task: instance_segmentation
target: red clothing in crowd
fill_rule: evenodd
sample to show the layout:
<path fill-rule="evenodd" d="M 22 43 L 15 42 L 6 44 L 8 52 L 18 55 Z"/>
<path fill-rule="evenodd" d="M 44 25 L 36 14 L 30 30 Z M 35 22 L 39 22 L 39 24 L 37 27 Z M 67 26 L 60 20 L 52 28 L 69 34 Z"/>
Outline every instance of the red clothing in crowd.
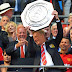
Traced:
<path fill-rule="evenodd" d="M 61 57 L 63 61 L 65 66 L 71 66 L 72 64 L 72 55 L 70 54 L 64 54 L 66 55 L 60 54 Z M 65 72 L 72 72 L 72 68 L 67 68 L 67 71 Z"/>
<path fill-rule="evenodd" d="M 3 51 L 1 47 L 0 48 L 0 65 L 3 64 L 4 64 L 3 53 Z"/>

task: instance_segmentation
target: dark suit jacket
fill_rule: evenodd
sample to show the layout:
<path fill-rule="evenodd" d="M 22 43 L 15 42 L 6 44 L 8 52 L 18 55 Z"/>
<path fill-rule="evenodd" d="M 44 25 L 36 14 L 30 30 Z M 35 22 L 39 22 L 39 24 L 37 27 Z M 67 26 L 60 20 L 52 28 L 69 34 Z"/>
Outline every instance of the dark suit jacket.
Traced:
<path fill-rule="evenodd" d="M 33 66 L 33 59 L 32 58 L 28 58 L 28 53 L 27 46 L 25 46 L 25 58 L 20 58 L 20 47 L 16 50 L 14 50 L 15 44 L 19 43 L 17 42 L 19 41 L 12 41 L 14 42 L 10 42 L 7 46 L 6 53 L 9 55 L 11 55 L 11 65 L 31 65 L 32 64 Z M 33 72 L 31 70 L 33 69 L 30 68 L 9 68 L 8 71 L 14 71 L 18 70 L 18 72 L 24 71 L 25 72 Z"/>
<path fill-rule="evenodd" d="M 7 46 L 6 52 L 9 56 L 10 54 L 12 59 L 11 60 L 11 64 L 15 65 L 13 64 L 19 64 L 19 62 L 17 61 L 20 61 L 20 46 L 17 50 L 14 50 L 15 46 L 16 43 L 17 45 L 18 41 L 14 41 L 10 42 Z M 28 57 L 27 52 L 27 46 L 25 44 L 25 57 Z M 24 63 L 22 62 L 21 60 L 22 64 Z M 19 60 L 18 60 L 18 59 L 19 59 Z"/>
<path fill-rule="evenodd" d="M 7 48 L 6 47 L 9 42 L 8 36 L 7 32 L 4 31 L 0 31 L 0 46 L 3 50 Z"/>
<path fill-rule="evenodd" d="M 56 38 L 57 39 L 53 39 L 45 42 L 46 48 L 46 49 L 51 56 L 52 58 L 52 62 L 53 60 L 54 65 L 64 65 L 62 60 L 57 50 L 60 42 L 63 36 L 63 32 L 62 27 L 60 21 L 58 24 L 57 22 L 58 34 Z M 30 45 L 29 43 L 30 46 L 28 46 L 32 48 L 29 50 L 30 52 L 29 56 L 30 54 L 30 57 L 34 57 L 34 65 L 39 65 L 41 56 L 41 53 L 40 46 L 35 45 L 33 42 L 33 38 L 30 38 L 30 43 L 29 41 Z M 51 69 L 47 69 L 45 72 L 60 72 L 64 71 L 62 68 L 60 69 L 55 69 L 55 71 Z M 34 67 L 33 72 L 35 72 L 37 68 L 35 68 Z M 51 45 L 52 45 L 52 46 L 51 47 Z M 30 50 L 31 50 L 32 51 L 30 51 Z M 51 70 L 52 70 L 53 71 L 51 71 Z M 37 72 L 38 72 L 38 71 L 37 70 Z"/>

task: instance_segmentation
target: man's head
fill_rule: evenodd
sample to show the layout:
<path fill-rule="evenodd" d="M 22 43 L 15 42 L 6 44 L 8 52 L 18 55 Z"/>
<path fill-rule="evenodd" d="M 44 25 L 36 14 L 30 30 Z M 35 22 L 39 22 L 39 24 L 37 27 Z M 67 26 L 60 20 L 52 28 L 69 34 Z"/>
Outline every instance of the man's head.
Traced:
<path fill-rule="evenodd" d="M 21 24 L 17 26 L 17 37 L 19 41 L 20 41 L 27 38 L 27 31 L 25 27 Z"/>
<path fill-rule="evenodd" d="M 72 43 L 72 28 L 70 31 L 70 39 Z"/>
<path fill-rule="evenodd" d="M 70 13 L 68 19 L 68 21 L 71 25 L 72 23 L 72 13 Z"/>
<path fill-rule="evenodd" d="M 58 33 L 57 24 L 58 23 L 54 23 L 51 27 L 51 32 L 54 37 L 56 37 Z"/>
<path fill-rule="evenodd" d="M 9 16 L 3 16 L 1 20 L 1 23 L 2 29 L 5 29 L 6 24 L 10 21 L 8 17 Z"/>
<path fill-rule="evenodd" d="M 11 18 L 13 14 L 13 12 L 12 12 L 14 8 L 11 8 L 10 4 L 8 3 L 4 3 L 0 5 L 0 15 L 3 16 L 8 16 L 11 20 Z"/>
<path fill-rule="evenodd" d="M 42 30 L 44 30 L 46 39 L 48 39 L 50 37 L 51 33 L 51 31 L 50 26 L 47 27 Z"/>
<path fill-rule="evenodd" d="M 33 31 L 33 36 L 34 40 L 37 45 L 42 45 L 46 40 L 45 36 L 45 32 L 42 30 L 38 30 L 40 31 Z"/>
<path fill-rule="evenodd" d="M 60 46 L 61 50 L 61 52 L 67 53 L 69 48 L 70 48 L 71 45 L 68 37 L 66 37 L 62 38 L 62 39 L 59 46 Z"/>
<path fill-rule="evenodd" d="M 68 28 L 69 27 L 64 27 L 63 30 L 63 37 L 66 37 L 67 32 Z"/>

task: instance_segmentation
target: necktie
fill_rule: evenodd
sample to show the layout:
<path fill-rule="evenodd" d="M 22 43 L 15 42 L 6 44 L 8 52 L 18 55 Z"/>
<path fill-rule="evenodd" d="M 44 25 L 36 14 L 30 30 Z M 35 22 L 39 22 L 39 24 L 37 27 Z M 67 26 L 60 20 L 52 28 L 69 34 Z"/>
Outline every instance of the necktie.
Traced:
<path fill-rule="evenodd" d="M 44 44 L 41 46 L 41 53 L 42 61 L 43 65 L 46 65 L 47 62 L 46 59 L 44 48 L 43 46 Z"/>
<path fill-rule="evenodd" d="M 23 46 L 21 46 L 21 58 L 25 58 L 24 51 L 23 50 Z"/>
<path fill-rule="evenodd" d="M 52 0 L 50 0 L 50 3 L 52 3 Z"/>

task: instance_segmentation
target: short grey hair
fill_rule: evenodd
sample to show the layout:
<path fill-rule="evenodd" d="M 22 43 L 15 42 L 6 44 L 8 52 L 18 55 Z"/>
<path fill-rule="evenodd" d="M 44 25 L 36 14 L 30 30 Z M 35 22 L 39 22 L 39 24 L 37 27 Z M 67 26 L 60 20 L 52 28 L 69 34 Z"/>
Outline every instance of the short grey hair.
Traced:
<path fill-rule="evenodd" d="M 71 15 L 72 17 L 72 12 L 71 12 L 68 17 L 68 20 Z"/>
<path fill-rule="evenodd" d="M 52 27 L 57 25 L 57 23 L 53 23 L 55 24 L 52 24 L 51 29 L 52 31 Z"/>

